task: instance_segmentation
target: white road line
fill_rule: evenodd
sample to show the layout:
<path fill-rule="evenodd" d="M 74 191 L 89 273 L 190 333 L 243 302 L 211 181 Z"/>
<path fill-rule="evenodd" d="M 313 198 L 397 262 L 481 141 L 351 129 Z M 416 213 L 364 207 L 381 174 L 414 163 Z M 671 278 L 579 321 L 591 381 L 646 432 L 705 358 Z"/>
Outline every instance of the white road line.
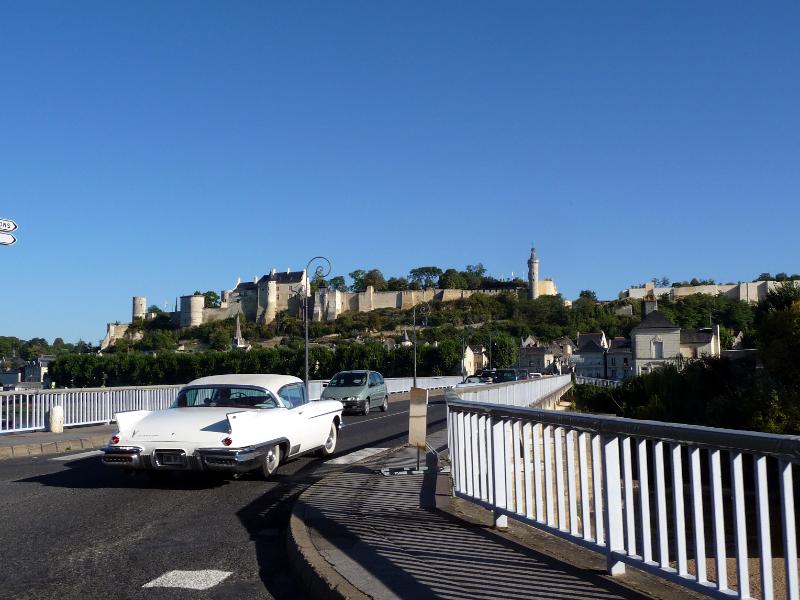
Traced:
<path fill-rule="evenodd" d="M 153 587 L 161 587 L 180 588 L 196 590 L 205 590 L 215 586 L 233 573 L 229 572 L 216 570 L 206 570 L 188 571 L 174 570 L 166 573 L 154 580 L 143 585 L 142 588 Z"/>
<path fill-rule="evenodd" d="M 367 458 L 374 455 L 387 450 L 387 448 L 367 448 L 360 450 L 326 461 L 326 464 L 341 465 L 351 464 Z"/>
<path fill-rule="evenodd" d="M 401 411 L 394 413 L 382 416 L 363 420 L 355 422 L 345 422 L 344 427 L 349 427 L 362 424 L 368 423 L 372 421 L 377 420 L 393 417 L 399 415 L 408 413 L 410 411 L 406 410 L 405 411 Z M 346 415 L 344 418 L 346 419 Z"/>
<path fill-rule="evenodd" d="M 75 454 L 61 456 L 48 459 L 54 461 L 68 461 L 81 459 L 102 454 L 101 450 L 94 450 Z"/>

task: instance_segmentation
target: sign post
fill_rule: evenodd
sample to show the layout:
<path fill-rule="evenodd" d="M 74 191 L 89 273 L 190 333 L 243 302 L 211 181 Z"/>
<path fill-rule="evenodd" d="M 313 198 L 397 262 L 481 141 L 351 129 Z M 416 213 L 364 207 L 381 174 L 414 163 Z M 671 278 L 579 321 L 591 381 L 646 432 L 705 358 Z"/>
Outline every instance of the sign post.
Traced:
<path fill-rule="evenodd" d="M 420 388 L 412 387 L 410 391 L 409 424 L 409 445 L 415 446 L 417 450 L 417 471 L 420 471 L 420 449 L 426 449 L 427 445 L 427 418 L 428 390 Z"/>

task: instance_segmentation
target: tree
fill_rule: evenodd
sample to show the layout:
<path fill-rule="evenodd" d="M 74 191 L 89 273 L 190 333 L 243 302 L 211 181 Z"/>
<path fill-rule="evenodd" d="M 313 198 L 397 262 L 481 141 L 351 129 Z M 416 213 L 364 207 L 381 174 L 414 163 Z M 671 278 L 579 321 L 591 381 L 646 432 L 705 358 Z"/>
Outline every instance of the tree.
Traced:
<path fill-rule="evenodd" d="M 387 283 L 381 271 L 377 269 L 371 269 L 365 273 L 363 280 L 364 290 L 371 285 L 375 291 L 385 291 L 387 288 Z"/>
<path fill-rule="evenodd" d="M 773 280 L 773 279 L 772 275 L 768 272 L 764 272 L 757 277 L 756 281 L 768 281 Z"/>
<path fill-rule="evenodd" d="M 486 270 L 482 263 L 478 263 L 475 265 L 467 265 L 465 270 L 462 274 L 466 281 L 467 289 L 480 289 L 483 282 L 483 279 L 486 273 Z"/>
<path fill-rule="evenodd" d="M 775 281 L 781 282 L 785 281 L 789 279 L 789 276 L 784 272 L 780 272 L 782 273 L 777 273 L 775 276 Z"/>
<path fill-rule="evenodd" d="M 349 276 L 353 282 L 349 289 L 354 292 L 361 292 L 365 291 L 366 287 L 365 281 L 366 271 L 360 269 L 354 271 L 349 273 Z"/>
<path fill-rule="evenodd" d="M 400 277 L 391 277 L 387 282 L 387 289 L 390 291 L 404 291 L 409 289 L 409 284 L 407 279 Z"/>
<path fill-rule="evenodd" d="M 196 290 L 195 295 L 203 295 L 205 299 L 204 302 L 204 308 L 219 308 L 221 305 L 221 300 L 219 295 L 214 291 L 209 290 L 203 293 Z"/>
<path fill-rule="evenodd" d="M 455 269 L 451 268 L 445 271 L 439 278 L 438 287 L 442 289 L 466 289 L 468 284 L 466 279 L 463 274 Z"/>
<path fill-rule="evenodd" d="M 320 272 L 315 272 L 311 280 L 310 285 L 310 289 L 312 295 L 319 289 L 328 287 L 328 282 L 324 278 Z"/>
<path fill-rule="evenodd" d="M 670 279 L 667 277 L 662 277 L 659 282 L 661 287 L 669 287 L 670 285 Z"/>
<path fill-rule="evenodd" d="M 331 289 L 343 292 L 347 291 L 347 288 L 344 276 L 335 276 L 329 280 L 328 284 Z"/>
<path fill-rule="evenodd" d="M 596 293 L 592 290 L 582 290 L 579 294 L 579 298 L 587 299 L 592 301 L 596 303 L 597 302 L 597 298 Z"/>
<path fill-rule="evenodd" d="M 222 329 L 218 329 L 211 333 L 209 340 L 211 350 L 227 350 L 230 346 L 232 336 L 229 336 L 228 332 Z"/>
<path fill-rule="evenodd" d="M 148 313 L 152 313 L 159 314 L 163 312 L 163 310 L 156 305 L 154 304 L 148 307 L 146 312 Z"/>
<path fill-rule="evenodd" d="M 434 287 L 439 277 L 443 272 L 440 268 L 432 266 L 428 266 L 426 267 L 420 267 L 410 270 L 409 275 L 409 279 L 420 287 L 425 288 L 429 288 Z"/>

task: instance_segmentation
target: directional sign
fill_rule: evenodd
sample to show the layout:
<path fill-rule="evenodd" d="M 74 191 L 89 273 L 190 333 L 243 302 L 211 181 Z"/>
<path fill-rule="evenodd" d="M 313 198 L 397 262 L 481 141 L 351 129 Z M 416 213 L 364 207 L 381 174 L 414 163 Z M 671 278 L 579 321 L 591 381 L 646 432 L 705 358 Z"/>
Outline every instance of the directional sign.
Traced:
<path fill-rule="evenodd" d="M 17 240 L 13 235 L 5 233 L 0 233 L 0 245 L 13 245 Z"/>
<path fill-rule="evenodd" d="M 13 220 L 7 219 L 0 219 L 0 232 L 11 232 L 17 230 L 17 224 Z"/>

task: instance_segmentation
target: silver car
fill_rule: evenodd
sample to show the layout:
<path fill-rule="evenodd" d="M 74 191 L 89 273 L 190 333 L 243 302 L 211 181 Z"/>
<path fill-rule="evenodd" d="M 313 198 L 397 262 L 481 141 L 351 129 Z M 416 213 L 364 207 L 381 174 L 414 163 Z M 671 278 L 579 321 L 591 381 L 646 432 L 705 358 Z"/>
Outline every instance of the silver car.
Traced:
<path fill-rule="evenodd" d="M 385 412 L 388 408 L 388 391 L 383 376 L 378 372 L 366 370 L 340 371 L 329 382 L 321 395 L 321 400 L 339 400 L 344 406 L 345 410 L 360 412 L 365 415 L 373 408 L 378 407 Z"/>

